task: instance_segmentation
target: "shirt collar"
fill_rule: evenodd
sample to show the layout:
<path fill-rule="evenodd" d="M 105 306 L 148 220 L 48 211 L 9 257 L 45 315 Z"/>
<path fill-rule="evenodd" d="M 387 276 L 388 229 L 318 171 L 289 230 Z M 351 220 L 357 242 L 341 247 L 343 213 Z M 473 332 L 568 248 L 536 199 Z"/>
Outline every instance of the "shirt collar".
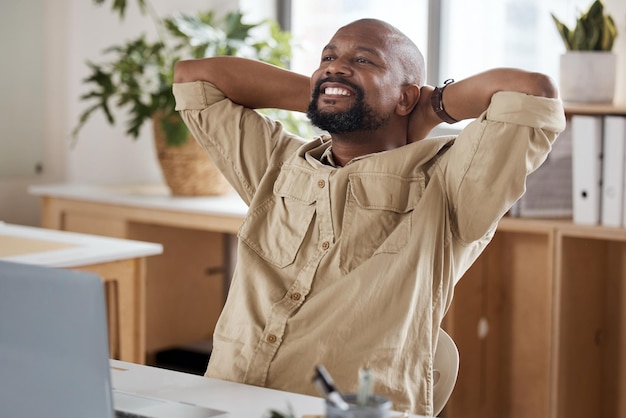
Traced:
<path fill-rule="evenodd" d="M 334 160 L 332 153 L 332 146 L 329 146 L 320 157 L 320 161 L 322 164 L 330 166 L 337 169 L 337 165 Z"/>
<path fill-rule="evenodd" d="M 315 153 L 315 149 L 309 149 L 306 153 L 305 157 L 307 160 L 311 159 L 325 166 L 335 168 L 340 168 L 341 166 L 337 165 L 332 153 L 332 145 L 330 136 L 326 135 L 323 135 L 318 139 L 322 142 L 321 147 L 325 147 L 320 155 L 318 153 L 320 149 L 319 144 L 316 148 L 319 150 Z M 389 151 L 382 151 L 359 156 L 354 158 L 347 163 L 346 166 L 363 159 L 370 157 L 371 156 L 387 152 Z"/>

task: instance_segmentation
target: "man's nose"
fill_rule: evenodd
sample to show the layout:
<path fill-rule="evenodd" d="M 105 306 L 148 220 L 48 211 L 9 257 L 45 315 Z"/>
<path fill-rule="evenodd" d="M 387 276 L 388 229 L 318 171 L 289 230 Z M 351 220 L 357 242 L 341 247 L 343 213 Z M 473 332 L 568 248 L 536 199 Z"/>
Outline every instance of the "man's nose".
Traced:
<path fill-rule="evenodd" d="M 352 72 L 351 66 L 349 65 L 349 61 L 345 58 L 337 57 L 327 65 L 325 73 L 328 75 L 350 75 Z"/>

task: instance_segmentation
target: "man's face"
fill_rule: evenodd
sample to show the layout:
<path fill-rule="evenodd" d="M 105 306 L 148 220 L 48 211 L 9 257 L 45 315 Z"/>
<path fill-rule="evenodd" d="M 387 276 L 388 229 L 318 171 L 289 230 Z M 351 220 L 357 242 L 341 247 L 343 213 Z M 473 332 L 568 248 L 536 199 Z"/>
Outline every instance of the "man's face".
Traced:
<path fill-rule="evenodd" d="M 331 133 L 345 133 L 359 131 L 372 131 L 382 128 L 388 123 L 397 103 L 399 93 L 397 75 L 393 74 L 390 67 L 393 61 L 389 58 L 384 34 L 379 27 L 373 28 L 366 24 L 353 24 L 339 30 L 323 51 L 320 66 L 311 77 L 312 93 L 307 115 L 314 125 Z"/>

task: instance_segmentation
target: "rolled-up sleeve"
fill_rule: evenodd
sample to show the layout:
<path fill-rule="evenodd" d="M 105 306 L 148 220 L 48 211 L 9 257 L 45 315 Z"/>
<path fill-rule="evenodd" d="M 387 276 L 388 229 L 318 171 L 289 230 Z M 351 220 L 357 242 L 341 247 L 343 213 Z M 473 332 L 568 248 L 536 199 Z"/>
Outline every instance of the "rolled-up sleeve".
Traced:
<path fill-rule="evenodd" d="M 488 109 L 460 133 L 445 162 L 446 192 L 450 201 L 456 226 L 453 230 L 460 241 L 469 243 L 481 237 L 496 226 L 498 221 L 525 192 L 527 175 L 534 171 L 545 161 L 555 139 L 565 129 L 565 114 L 560 100 L 527 95 L 515 92 L 499 92 L 494 95 Z"/>
<path fill-rule="evenodd" d="M 220 170 L 243 199 L 249 203 L 270 164 L 276 149 L 290 148 L 289 142 L 296 138 L 284 130 L 281 124 L 250 109 L 232 102 L 214 84 L 204 81 L 173 84 L 173 91 L 176 102 L 176 109 L 194 137 L 209 154 Z"/>

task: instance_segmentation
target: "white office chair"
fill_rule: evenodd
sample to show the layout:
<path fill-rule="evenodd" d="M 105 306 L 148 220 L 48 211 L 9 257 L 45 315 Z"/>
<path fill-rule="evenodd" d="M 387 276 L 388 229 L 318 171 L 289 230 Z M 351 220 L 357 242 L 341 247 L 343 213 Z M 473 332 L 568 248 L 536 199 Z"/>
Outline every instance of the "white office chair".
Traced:
<path fill-rule="evenodd" d="M 457 347 L 453 340 L 444 330 L 440 328 L 438 343 L 435 351 L 433 363 L 434 383 L 433 399 L 434 403 L 433 408 L 434 416 L 438 416 L 446 404 L 454 388 L 457 379 L 459 366 L 459 355 Z"/>

